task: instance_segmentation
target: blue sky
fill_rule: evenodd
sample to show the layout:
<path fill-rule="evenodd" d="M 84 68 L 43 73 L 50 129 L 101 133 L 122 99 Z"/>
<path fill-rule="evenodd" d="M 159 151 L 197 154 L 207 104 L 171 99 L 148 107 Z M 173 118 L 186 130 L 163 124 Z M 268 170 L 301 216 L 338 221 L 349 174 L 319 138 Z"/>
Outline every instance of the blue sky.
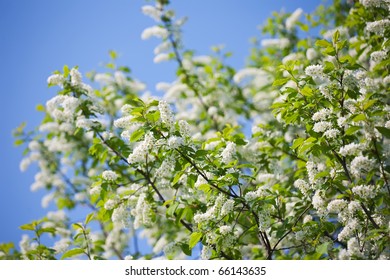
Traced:
<path fill-rule="evenodd" d="M 35 106 L 40 103 L 44 103 L 54 95 L 55 90 L 47 88 L 46 79 L 55 69 L 61 69 L 66 64 L 71 67 L 77 65 L 82 73 L 101 68 L 101 65 L 109 60 L 108 50 L 116 50 L 120 56 L 118 64 L 130 66 L 134 77 L 146 83 L 152 92 L 156 83 L 162 81 L 171 82 L 174 78 L 175 65 L 171 63 L 153 64 L 153 50 L 159 41 L 154 39 L 146 41 L 141 41 L 140 34 L 145 28 L 153 25 L 153 21 L 140 12 L 141 6 L 148 2 L 139 0 L 117 0 L 113 1 L 93 0 L 70 0 L 64 1 L 42 0 L 0 0 L 0 56 L 1 60 L 0 75 L 2 108 L 0 112 L 1 125 L 0 130 L 0 179 L 0 243 L 12 241 L 18 243 L 23 232 L 17 228 L 21 225 L 43 216 L 48 209 L 41 209 L 41 199 L 45 192 L 30 193 L 30 186 L 34 180 L 34 168 L 30 168 L 27 172 L 21 173 L 19 167 L 23 149 L 13 147 L 12 130 L 25 120 L 30 130 L 41 122 L 42 114 L 35 111 Z M 172 6 L 180 17 L 185 15 L 190 18 L 184 28 L 184 42 L 187 48 L 195 50 L 197 54 L 209 54 L 211 45 L 225 44 L 227 50 L 233 52 L 233 56 L 227 63 L 237 68 L 243 67 L 250 50 L 249 38 L 261 35 L 257 27 L 274 11 L 284 10 L 290 12 L 301 6 L 305 12 L 311 11 L 319 4 L 321 0 L 275 0 L 271 1 L 241 0 L 199 0 L 185 1 L 173 0 Z"/>

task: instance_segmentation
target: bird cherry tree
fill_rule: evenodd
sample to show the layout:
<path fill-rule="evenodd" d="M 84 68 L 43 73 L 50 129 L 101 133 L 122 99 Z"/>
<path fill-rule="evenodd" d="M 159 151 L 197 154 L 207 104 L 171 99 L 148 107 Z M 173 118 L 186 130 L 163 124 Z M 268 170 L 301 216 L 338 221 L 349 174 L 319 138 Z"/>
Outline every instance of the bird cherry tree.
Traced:
<path fill-rule="evenodd" d="M 44 114 L 42 122 L 34 131 L 25 132 L 22 126 L 15 130 L 18 144 L 26 144 L 25 157 L 21 163 L 22 171 L 34 162 L 39 168 L 31 190 L 45 190 L 47 194 L 42 198 L 42 206 L 55 205 L 57 211 L 49 211 L 45 217 L 21 226 L 26 232 L 17 248 L 9 243 L 0 245 L 0 258 L 35 259 L 77 258 L 98 259 L 174 259 L 189 258 L 218 259 L 389 259 L 390 151 L 389 61 L 390 43 L 389 0 L 334 1 L 311 14 L 298 9 L 291 13 L 274 13 L 262 27 L 263 39 L 253 39 L 253 47 L 246 68 L 237 70 L 227 64 L 230 54 L 219 47 L 213 47 L 213 55 L 205 56 L 186 49 L 182 35 L 185 18 L 178 17 L 170 7 L 168 0 L 157 0 L 153 5 L 145 5 L 141 11 L 155 22 L 141 34 L 142 39 L 157 37 L 162 41 L 155 49 L 154 62 L 170 61 L 177 64 L 176 79 L 169 83 L 161 82 L 155 87 L 160 93 L 153 97 L 141 82 L 131 76 L 129 67 L 116 66 L 114 51 L 106 73 L 88 73 L 89 81 L 83 78 L 80 69 L 65 67 L 48 78 L 48 85 L 58 87 L 58 94 L 37 109 Z M 151 251 L 143 254 L 138 243 L 141 237 L 149 241 Z M 84 219 L 74 220 L 73 211 L 82 208 L 87 213 Z"/>

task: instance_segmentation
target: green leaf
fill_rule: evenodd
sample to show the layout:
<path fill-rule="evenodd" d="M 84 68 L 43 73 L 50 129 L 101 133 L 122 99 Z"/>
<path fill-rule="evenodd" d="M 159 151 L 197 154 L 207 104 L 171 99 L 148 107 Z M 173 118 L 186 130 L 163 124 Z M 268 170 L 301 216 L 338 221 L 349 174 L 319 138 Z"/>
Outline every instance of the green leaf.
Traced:
<path fill-rule="evenodd" d="M 19 227 L 19 228 L 23 230 L 26 230 L 35 231 L 35 226 L 32 224 L 25 224 Z"/>
<path fill-rule="evenodd" d="M 390 129 L 389 129 L 385 127 L 376 127 L 376 128 L 384 137 L 389 138 L 390 138 Z"/>
<path fill-rule="evenodd" d="M 191 256 L 192 255 L 192 251 L 188 244 L 182 243 L 180 245 L 181 250 L 182 248 L 183 253 L 187 255 L 187 256 Z"/>
<path fill-rule="evenodd" d="M 346 135 L 351 135 L 355 133 L 356 131 L 360 129 L 360 127 L 358 126 L 352 126 L 348 128 L 345 132 Z"/>
<path fill-rule="evenodd" d="M 36 106 L 36 110 L 40 112 L 44 112 L 45 111 L 45 107 L 41 104 L 39 104 Z"/>
<path fill-rule="evenodd" d="M 95 213 L 92 213 L 88 214 L 86 218 L 85 217 L 84 225 L 87 225 L 94 217 Z"/>
<path fill-rule="evenodd" d="M 64 77 L 68 77 L 70 72 L 68 65 L 64 65 L 63 68 L 63 73 Z"/>
<path fill-rule="evenodd" d="M 24 140 L 22 139 L 18 139 L 14 141 L 14 145 L 17 146 L 19 146 L 23 144 L 24 142 Z"/>
<path fill-rule="evenodd" d="M 114 60 L 117 58 L 117 53 L 115 51 L 111 50 L 110 49 L 109 54 L 111 59 Z"/>
<path fill-rule="evenodd" d="M 339 30 L 335 30 L 337 31 L 333 34 L 332 40 L 335 45 L 338 41 L 340 36 L 340 34 Z"/>
<path fill-rule="evenodd" d="M 283 79 L 278 79 L 274 81 L 272 85 L 275 86 L 281 86 L 287 83 L 290 79 L 291 78 L 281 78 Z"/>
<path fill-rule="evenodd" d="M 72 249 L 66 252 L 62 255 L 61 259 L 69 258 L 77 255 L 84 254 L 84 249 L 79 248 L 76 248 Z"/>
<path fill-rule="evenodd" d="M 331 47 L 332 45 L 331 43 L 326 40 L 317 40 L 315 44 L 317 46 L 325 48 L 327 47 Z"/>
<path fill-rule="evenodd" d="M 327 242 L 325 243 L 324 243 L 317 247 L 316 252 L 321 256 L 325 254 L 328 254 L 328 247 L 329 243 Z"/>
<path fill-rule="evenodd" d="M 170 205 L 166 212 L 167 216 L 174 216 L 174 214 L 176 210 L 179 205 L 179 202 L 176 201 Z"/>
<path fill-rule="evenodd" d="M 189 248 L 191 249 L 195 247 L 198 242 L 199 242 L 203 235 L 201 232 L 193 232 L 190 237 L 189 242 Z"/>
<path fill-rule="evenodd" d="M 313 91 L 310 87 L 306 86 L 302 89 L 300 90 L 302 91 L 300 91 L 302 95 L 309 97 L 311 97 L 313 95 Z"/>
<path fill-rule="evenodd" d="M 291 149 L 295 149 L 301 146 L 303 143 L 305 139 L 303 138 L 298 138 L 296 139 L 295 139 L 291 148 Z"/>
<path fill-rule="evenodd" d="M 365 114 L 359 114 L 355 116 L 352 120 L 354 122 L 362 121 L 366 120 L 366 118 Z"/>
<path fill-rule="evenodd" d="M 133 133 L 132 134 L 130 138 L 130 142 L 135 142 L 139 140 L 145 133 L 146 132 L 142 129 L 139 129 L 137 130 Z"/>
<path fill-rule="evenodd" d="M 78 223 L 74 223 L 73 225 L 72 223 L 72 227 L 76 230 L 79 229 L 84 230 L 83 226 L 82 225 Z"/>

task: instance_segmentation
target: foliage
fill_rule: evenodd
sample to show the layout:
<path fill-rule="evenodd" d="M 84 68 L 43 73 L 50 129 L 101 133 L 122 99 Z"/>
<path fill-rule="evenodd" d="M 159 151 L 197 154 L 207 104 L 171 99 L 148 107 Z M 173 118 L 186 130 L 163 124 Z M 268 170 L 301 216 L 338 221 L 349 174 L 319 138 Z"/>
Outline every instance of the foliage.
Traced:
<path fill-rule="evenodd" d="M 1 258 L 46 259 L 61 258 L 118 259 L 186 258 L 191 255 L 207 259 L 375 259 L 389 258 L 390 151 L 389 68 L 390 31 L 389 4 L 387 0 L 334 1 L 333 5 L 319 7 L 316 13 L 303 15 L 301 8 L 292 13 L 275 13 L 261 29 L 270 39 L 255 40 L 247 67 L 237 71 L 225 63 L 230 54 L 215 46 L 213 56 L 195 56 L 194 52 L 185 49 L 180 32 L 185 18 L 176 18 L 167 1 L 158 0 L 154 6 L 144 6 L 143 12 L 155 20 L 156 25 L 143 31 L 142 38 L 159 37 L 162 42 L 156 49 L 155 63 L 169 60 L 177 63 L 177 79 L 171 83 L 159 83 L 156 87 L 164 92 L 162 99 L 148 95 L 143 84 L 131 77 L 129 68 L 115 66 L 116 53 L 112 51 L 107 73 L 90 73 L 90 80 L 101 85 L 94 88 L 84 83 L 78 69 L 65 67 L 48 78 L 49 86 L 59 86 L 59 94 L 37 109 L 46 113 L 42 123 L 34 132 L 25 133 L 22 127 L 16 130 L 17 144 L 28 143 L 26 157 L 21 164 L 22 170 L 35 161 L 39 167 L 32 190 L 45 189 L 48 193 L 43 199 L 43 204 L 54 203 L 58 209 L 40 220 L 20 227 L 34 235 L 23 237 L 18 252 L 11 243 L 0 245 Z M 141 254 L 137 243 L 140 236 L 147 238 L 154 250 L 149 254 Z M 89 215 L 83 220 L 75 221 L 70 220 L 72 209 L 88 208 Z M 45 246 L 42 241 L 43 234 L 50 237 Z"/>

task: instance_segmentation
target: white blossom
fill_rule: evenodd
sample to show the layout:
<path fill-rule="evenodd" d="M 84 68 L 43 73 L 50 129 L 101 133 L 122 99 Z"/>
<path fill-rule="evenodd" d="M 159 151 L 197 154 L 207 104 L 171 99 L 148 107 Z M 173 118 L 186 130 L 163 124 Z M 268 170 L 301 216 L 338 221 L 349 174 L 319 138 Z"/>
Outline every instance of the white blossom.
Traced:
<path fill-rule="evenodd" d="M 386 28 L 390 26 L 390 20 L 388 19 L 383 19 L 381 20 L 372 22 L 368 22 L 366 26 L 366 30 L 369 32 L 371 32 L 381 36 L 383 36 L 386 29 Z"/>
<path fill-rule="evenodd" d="M 375 186 L 373 185 L 359 185 L 352 188 L 352 192 L 356 195 L 364 199 L 371 199 L 375 197 L 377 193 L 377 190 Z"/>
<path fill-rule="evenodd" d="M 355 155 L 359 153 L 362 149 L 363 148 L 361 144 L 351 143 L 341 147 L 339 151 L 339 154 L 343 156 L 343 157 L 348 156 Z"/>
<path fill-rule="evenodd" d="M 355 177 L 359 177 L 360 176 L 362 171 L 368 171 L 372 168 L 374 164 L 372 160 L 368 159 L 368 157 L 364 156 L 358 156 L 354 158 L 351 163 L 351 172 Z"/>
<path fill-rule="evenodd" d="M 287 30 L 291 30 L 299 19 L 303 12 L 304 11 L 300 8 L 298 8 L 287 18 L 285 23 L 286 25 Z"/>
<path fill-rule="evenodd" d="M 305 215 L 303 219 L 303 222 L 304 224 L 312 221 L 313 219 L 314 218 L 310 215 Z"/>
<path fill-rule="evenodd" d="M 145 135 L 144 140 L 141 142 L 139 144 L 128 157 L 127 161 L 131 164 L 138 163 L 145 163 L 147 159 L 147 156 L 152 148 L 154 144 L 155 140 L 152 133 L 150 132 L 146 134 Z"/>
<path fill-rule="evenodd" d="M 297 179 L 294 183 L 294 187 L 300 190 L 301 192 L 304 196 L 308 196 L 310 189 L 310 188 L 309 184 L 305 181 L 301 179 Z"/>
<path fill-rule="evenodd" d="M 388 1 L 384 0 L 359 0 L 360 3 L 367 8 L 379 8 L 389 3 Z"/>
<path fill-rule="evenodd" d="M 223 150 L 221 154 L 222 158 L 222 162 L 226 164 L 233 160 L 234 157 L 236 153 L 236 144 L 232 142 L 228 142 L 225 149 Z"/>
<path fill-rule="evenodd" d="M 351 256 L 361 257 L 362 255 L 362 253 L 360 247 L 359 242 L 357 238 L 353 237 L 354 238 L 349 239 L 347 243 L 348 253 Z"/>
<path fill-rule="evenodd" d="M 122 203 L 119 207 L 115 208 L 112 214 L 112 220 L 114 223 L 118 223 L 121 227 L 125 228 L 129 228 L 130 226 L 130 219 L 131 215 L 130 214 L 130 210 L 123 204 Z"/>
<path fill-rule="evenodd" d="M 211 258 L 212 254 L 212 250 L 209 246 L 205 245 L 202 247 L 201 254 L 201 259 L 204 260 L 209 260 Z"/>
<path fill-rule="evenodd" d="M 183 138 L 175 136 L 171 136 L 168 140 L 168 145 L 171 149 L 175 149 L 179 147 L 184 144 Z"/>
<path fill-rule="evenodd" d="M 104 207 L 107 210 L 111 210 L 115 208 L 117 204 L 117 200 L 113 199 L 109 199 L 105 202 Z"/>
<path fill-rule="evenodd" d="M 173 128 L 174 122 L 174 116 L 172 111 L 169 106 L 167 102 L 163 100 L 162 99 L 159 103 L 158 108 L 160 112 L 161 121 L 166 124 L 169 128 Z"/>
<path fill-rule="evenodd" d="M 234 207 L 234 200 L 230 199 L 226 201 L 223 205 L 221 209 L 221 211 L 220 215 L 223 216 L 224 216 L 232 212 Z"/>
<path fill-rule="evenodd" d="M 232 227 L 228 225 L 224 225 L 219 228 L 221 235 L 225 235 L 231 232 L 232 231 Z"/>
<path fill-rule="evenodd" d="M 308 48 L 306 52 L 306 56 L 308 60 L 313 60 L 317 58 L 318 54 L 315 49 L 311 48 Z"/>
<path fill-rule="evenodd" d="M 163 61 L 168 61 L 170 59 L 170 55 L 166 53 L 160 53 L 158 54 L 154 57 L 154 58 L 153 62 L 156 63 L 165 62 Z"/>
<path fill-rule="evenodd" d="M 330 129 L 326 131 L 325 130 L 324 136 L 329 139 L 335 139 L 340 133 L 341 132 L 337 129 Z"/>
<path fill-rule="evenodd" d="M 146 196 L 143 192 L 139 197 L 135 208 L 131 210 L 131 214 L 135 217 L 134 224 L 134 228 L 137 229 L 142 226 L 145 225 L 149 225 L 152 221 L 150 216 L 151 208 L 147 201 L 145 200 Z"/>
<path fill-rule="evenodd" d="M 179 130 L 181 135 L 185 138 L 190 137 L 190 128 L 188 123 L 184 120 L 180 120 L 178 123 L 179 125 Z"/>
<path fill-rule="evenodd" d="M 62 75 L 58 74 L 54 74 L 50 76 L 49 76 L 47 80 L 47 83 L 50 85 L 56 85 L 62 87 L 63 87 L 64 81 L 65 83 L 65 79 Z"/>
<path fill-rule="evenodd" d="M 150 17 L 156 21 L 160 21 L 161 17 L 161 11 L 156 8 L 156 7 L 150 5 L 146 5 L 142 7 L 142 13 L 145 15 Z"/>
<path fill-rule="evenodd" d="M 76 69 L 78 68 L 72 68 L 70 71 L 70 75 L 71 85 L 74 86 L 81 86 L 82 84 L 82 77 L 81 73 Z"/>
<path fill-rule="evenodd" d="M 328 204 L 327 209 L 330 213 L 338 213 L 340 212 L 347 207 L 348 204 L 346 200 L 342 199 L 336 199 L 334 200 L 333 200 Z"/>
<path fill-rule="evenodd" d="M 332 110 L 327 108 L 324 108 L 319 111 L 313 114 L 312 119 L 314 121 L 321 121 L 325 120 L 331 116 Z"/>
<path fill-rule="evenodd" d="M 316 78 L 324 78 L 325 76 L 324 72 L 323 71 L 324 69 L 322 65 L 318 64 L 316 65 L 311 65 L 305 68 L 305 74 L 309 76 L 310 76 L 315 79 Z"/>
<path fill-rule="evenodd" d="M 371 60 L 375 62 L 379 62 L 383 60 L 387 57 L 387 55 L 385 51 L 374 51 L 376 52 L 372 52 L 370 56 Z"/>
<path fill-rule="evenodd" d="M 152 37 L 165 38 L 168 36 L 168 31 L 165 29 L 159 26 L 154 26 L 147 28 L 142 32 L 141 37 L 144 40 L 148 39 Z"/>
<path fill-rule="evenodd" d="M 322 121 L 315 123 L 313 127 L 313 131 L 317 132 L 317 133 L 326 131 L 327 130 L 331 128 L 332 128 L 332 123 L 327 121 Z"/>
<path fill-rule="evenodd" d="M 107 181 L 116 181 L 118 178 L 118 174 L 116 172 L 109 170 L 107 170 L 102 173 L 102 178 Z"/>
<path fill-rule="evenodd" d="M 285 38 L 274 38 L 270 39 L 265 39 L 261 40 L 261 46 L 264 47 L 273 47 L 281 49 L 287 48 L 290 44 L 290 43 L 289 39 Z"/>
<path fill-rule="evenodd" d="M 344 227 L 340 233 L 338 235 L 338 239 L 341 241 L 345 241 L 349 239 L 359 227 L 359 223 L 357 219 L 351 219 Z"/>

